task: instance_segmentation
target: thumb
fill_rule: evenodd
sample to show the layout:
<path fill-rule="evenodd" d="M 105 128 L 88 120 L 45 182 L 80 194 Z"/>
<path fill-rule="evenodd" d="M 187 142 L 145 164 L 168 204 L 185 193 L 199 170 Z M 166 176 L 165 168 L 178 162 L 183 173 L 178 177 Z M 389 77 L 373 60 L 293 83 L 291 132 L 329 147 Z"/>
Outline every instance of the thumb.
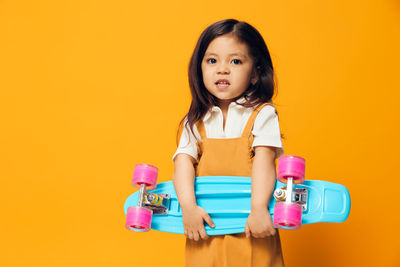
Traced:
<path fill-rule="evenodd" d="M 250 236 L 250 230 L 247 222 L 246 221 L 245 229 L 246 237 L 249 238 Z"/>
<path fill-rule="evenodd" d="M 215 225 L 212 220 L 211 218 L 207 212 L 205 212 L 202 217 L 203 217 L 203 218 L 210 227 L 214 228 L 215 226 Z"/>

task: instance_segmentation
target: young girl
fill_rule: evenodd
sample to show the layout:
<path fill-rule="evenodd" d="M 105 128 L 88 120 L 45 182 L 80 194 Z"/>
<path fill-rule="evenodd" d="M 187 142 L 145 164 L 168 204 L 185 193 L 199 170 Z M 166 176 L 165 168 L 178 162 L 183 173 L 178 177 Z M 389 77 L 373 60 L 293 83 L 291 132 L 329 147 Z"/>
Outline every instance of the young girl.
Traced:
<path fill-rule="evenodd" d="M 201 35 L 194 50 L 189 66 L 189 81 L 192 97 L 191 105 L 189 111 L 180 124 L 180 139 L 178 148 L 173 157 L 175 167 L 173 181 L 182 210 L 184 230 L 186 238 L 185 265 L 206 267 L 216 266 L 239 267 L 254 266 L 284 266 L 278 230 L 273 228 L 271 217 L 267 208 L 275 183 L 275 159 L 282 155 L 283 151 L 277 114 L 271 100 L 274 93 L 274 72 L 268 49 L 262 37 L 257 30 L 247 23 L 230 19 L 217 22 L 209 26 Z M 251 211 L 243 233 L 229 235 L 207 236 L 204 226 L 204 221 L 211 227 L 215 227 L 213 221 L 204 209 L 197 205 L 194 193 L 194 178 L 198 176 L 243 176 L 252 177 Z"/>

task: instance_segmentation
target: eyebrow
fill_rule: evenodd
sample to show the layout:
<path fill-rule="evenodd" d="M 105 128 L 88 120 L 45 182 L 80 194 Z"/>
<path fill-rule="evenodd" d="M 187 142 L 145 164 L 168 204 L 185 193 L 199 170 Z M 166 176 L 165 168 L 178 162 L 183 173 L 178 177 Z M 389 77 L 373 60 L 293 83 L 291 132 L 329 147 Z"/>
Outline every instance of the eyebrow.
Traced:
<path fill-rule="evenodd" d="M 240 53 L 232 53 L 227 56 L 240 56 L 246 58 L 248 57 L 244 54 Z M 210 52 L 204 54 L 206 55 L 203 56 L 212 56 L 210 55 L 218 56 L 218 55 L 214 53 L 208 53 Z"/>

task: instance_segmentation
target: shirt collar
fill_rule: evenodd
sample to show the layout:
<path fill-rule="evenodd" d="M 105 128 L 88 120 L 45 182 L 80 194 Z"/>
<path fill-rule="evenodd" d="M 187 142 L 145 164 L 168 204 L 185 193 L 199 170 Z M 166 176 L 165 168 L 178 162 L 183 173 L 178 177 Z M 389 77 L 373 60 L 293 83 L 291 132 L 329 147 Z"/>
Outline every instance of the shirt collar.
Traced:
<path fill-rule="evenodd" d="M 237 102 L 233 101 L 229 104 L 229 108 L 228 109 L 232 108 L 237 109 L 241 109 L 245 108 L 244 106 L 240 105 L 239 104 L 242 104 L 246 102 L 245 98 L 243 96 L 236 101 Z M 217 112 L 221 112 L 221 109 L 217 106 L 212 106 L 210 110 L 206 113 L 203 120 L 204 122 L 208 120 L 213 114 Z M 238 104 L 236 103 L 240 103 Z"/>

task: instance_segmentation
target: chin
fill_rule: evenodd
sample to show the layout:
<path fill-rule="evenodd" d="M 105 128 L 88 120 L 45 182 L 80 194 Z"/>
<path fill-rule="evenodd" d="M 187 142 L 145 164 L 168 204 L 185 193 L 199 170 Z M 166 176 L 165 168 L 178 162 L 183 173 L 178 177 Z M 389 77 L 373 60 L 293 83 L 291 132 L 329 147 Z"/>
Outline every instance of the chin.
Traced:
<path fill-rule="evenodd" d="M 213 91 L 209 90 L 210 93 L 214 96 L 220 100 L 222 100 L 226 101 L 231 100 L 239 96 L 240 95 L 233 94 L 229 92 Z"/>
<path fill-rule="evenodd" d="M 216 95 L 217 98 L 221 100 L 231 100 L 236 98 L 239 96 L 233 95 L 228 95 L 224 94 L 226 95 L 219 95 L 221 96 Z"/>
<path fill-rule="evenodd" d="M 232 99 L 235 97 L 225 96 L 220 96 L 216 95 L 214 96 L 220 100 L 227 101 Z"/>

